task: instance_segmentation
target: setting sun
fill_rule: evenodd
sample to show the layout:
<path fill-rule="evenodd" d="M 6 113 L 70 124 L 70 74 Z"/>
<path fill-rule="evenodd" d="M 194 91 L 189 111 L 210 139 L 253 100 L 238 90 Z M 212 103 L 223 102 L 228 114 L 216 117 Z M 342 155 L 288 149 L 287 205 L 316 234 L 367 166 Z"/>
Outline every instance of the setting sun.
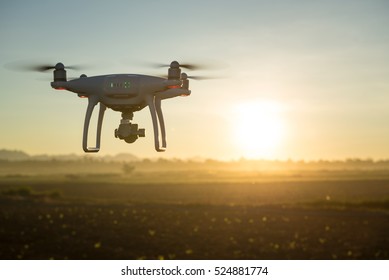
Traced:
<path fill-rule="evenodd" d="M 235 112 L 235 128 L 234 133 L 235 143 L 243 155 L 249 158 L 265 158 L 273 156 L 276 149 L 282 141 L 284 136 L 284 124 L 281 117 L 281 105 L 277 103 L 268 101 L 254 101 L 252 102 L 242 103 L 237 106 Z"/>

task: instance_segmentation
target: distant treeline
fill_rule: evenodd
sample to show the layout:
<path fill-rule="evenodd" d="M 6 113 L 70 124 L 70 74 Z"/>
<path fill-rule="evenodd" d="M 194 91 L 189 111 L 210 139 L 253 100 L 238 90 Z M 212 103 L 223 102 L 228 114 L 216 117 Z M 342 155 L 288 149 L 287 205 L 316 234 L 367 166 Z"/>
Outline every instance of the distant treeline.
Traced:
<path fill-rule="evenodd" d="M 223 173 L 223 176 L 228 176 L 239 173 L 243 176 L 261 176 L 266 173 L 277 173 L 281 172 L 295 176 L 306 176 L 307 172 L 319 172 L 324 175 L 326 171 L 336 172 L 358 172 L 362 171 L 367 172 L 379 172 L 380 176 L 389 176 L 389 159 L 378 160 L 353 158 L 342 160 L 318 160 L 314 161 L 294 160 L 254 160 L 242 158 L 237 160 L 224 161 L 212 159 L 192 158 L 194 159 L 162 158 L 151 159 L 147 158 L 141 159 L 129 154 L 121 154 L 113 156 L 103 156 L 105 157 L 87 155 L 83 156 L 77 155 L 49 156 L 30 156 L 23 152 L 15 151 L 0 150 L 0 156 L 3 155 L 3 158 L 0 157 L 0 176 L 26 176 L 60 174 L 72 176 L 79 174 L 95 174 L 126 175 L 154 174 L 161 173 L 164 177 L 167 174 L 185 173 L 185 176 L 195 176 L 203 178 L 210 176 L 218 176 Z M 5 154 L 9 157 L 4 158 Z"/>
<path fill-rule="evenodd" d="M 53 158 L 45 160 L 28 159 L 26 160 L 14 160 L 0 159 L 0 173 L 4 173 L 5 169 L 47 169 L 76 169 L 80 171 L 94 169 L 98 170 L 102 169 L 119 170 L 125 168 L 140 170 L 201 170 L 205 169 L 216 170 L 237 170 L 235 171 L 246 170 L 250 171 L 259 170 L 348 170 L 352 169 L 375 170 L 389 170 L 389 159 L 382 160 L 362 159 L 328 160 L 306 161 L 301 160 L 297 161 L 291 160 L 254 160 L 244 159 L 225 161 L 210 159 L 197 160 L 176 158 L 168 159 L 164 158 L 150 159 L 147 158 L 128 161 L 126 160 L 114 160 L 105 158 L 82 157 L 70 159 L 61 159 Z"/>
<path fill-rule="evenodd" d="M 114 155 L 100 156 L 83 154 L 83 155 L 72 154 L 54 155 L 40 154 L 42 155 L 30 155 L 23 151 L 16 150 L 12 150 L 0 149 L 0 161 L 56 161 L 54 160 L 63 161 L 73 161 L 94 159 L 98 160 L 111 161 L 135 161 L 140 159 L 132 154 L 126 153 L 122 153 Z"/>
<path fill-rule="evenodd" d="M 242 158 L 235 160 L 224 161 L 222 160 L 202 158 L 190 158 L 186 159 L 176 158 L 140 158 L 134 155 L 126 153 L 105 156 L 69 154 L 65 155 L 36 155 L 32 156 L 22 151 L 0 149 L 0 163 L 2 165 L 13 162 L 18 162 L 21 164 L 33 164 L 33 163 L 45 165 L 44 161 L 50 164 L 60 164 L 61 162 L 72 163 L 96 164 L 115 163 L 121 163 L 130 162 L 135 165 L 165 165 L 178 166 L 176 165 L 200 166 L 241 167 L 256 167 L 283 168 L 299 167 L 314 168 L 356 168 L 360 167 L 367 168 L 389 168 L 389 159 L 383 159 L 375 160 L 373 159 L 349 158 L 341 160 L 328 160 L 324 159 L 316 160 L 295 160 L 291 159 L 287 160 L 248 159 Z"/>

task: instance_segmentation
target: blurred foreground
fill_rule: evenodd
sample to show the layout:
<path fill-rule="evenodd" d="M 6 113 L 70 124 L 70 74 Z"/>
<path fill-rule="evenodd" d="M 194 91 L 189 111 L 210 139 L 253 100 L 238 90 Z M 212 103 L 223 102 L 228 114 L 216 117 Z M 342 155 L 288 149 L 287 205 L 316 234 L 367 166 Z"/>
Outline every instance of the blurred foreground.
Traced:
<path fill-rule="evenodd" d="M 389 259 L 389 163 L 352 160 L 346 162 L 285 162 L 251 161 L 221 162 L 209 160 L 202 162 L 186 161 L 148 160 L 129 162 L 82 159 L 74 161 L 0 161 L 0 259 L 281 259 Z"/>

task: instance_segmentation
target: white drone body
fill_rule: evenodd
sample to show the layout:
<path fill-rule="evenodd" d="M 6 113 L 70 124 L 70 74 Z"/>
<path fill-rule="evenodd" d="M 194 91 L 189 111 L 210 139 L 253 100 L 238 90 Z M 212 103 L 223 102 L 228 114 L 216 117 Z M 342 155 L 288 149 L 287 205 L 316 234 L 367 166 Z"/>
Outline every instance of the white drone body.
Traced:
<path fill-rule="evenodd" d="M 151 115 L 154 133 L 154 141 L 156 151 L 161 152 L 166 149 L 166 137 L 165 126 L 161 106 L 161 100 L 181 96 L 186 96 L 190 95 L 188 76 L 184 73 L 181 74 L 180 64 L 174 60 L 170 65 L 167 79 L 158 77 L 134 74 L 121 74 L 105 75 L 89 77 L 82 75 L 79 78 L 67 81 L 65 66 L 61 63 L 57 63 L 54 69 L 54 81 L 50 83 L 54 89 L 61 90 L 67 90 L 78 94 L 78 96 L 88 98 L 88 105 L 84 124 L 82 145 L 85 152 L 98 152 L 100 149 L 100 143 L 102 124 L 105 111 L 107 107 L 113 110 L 122 112 L 122 119 L 118 129 L 115 130 L 115 137 L 124 140 L 128 143 L 133 143 L 139 137 L 145 137 L 145 129 L 138 129 L 138 124 L 132 124 L 133 113 L 142 109 L 148 105 Z M 88 147 L 88 135 L 89 125 L 93 110 L 98 103 L 100 103 L 95 147 Z M 159 129 L 161 133 L 162 146 L 160 145 L 159 136 Z"/>

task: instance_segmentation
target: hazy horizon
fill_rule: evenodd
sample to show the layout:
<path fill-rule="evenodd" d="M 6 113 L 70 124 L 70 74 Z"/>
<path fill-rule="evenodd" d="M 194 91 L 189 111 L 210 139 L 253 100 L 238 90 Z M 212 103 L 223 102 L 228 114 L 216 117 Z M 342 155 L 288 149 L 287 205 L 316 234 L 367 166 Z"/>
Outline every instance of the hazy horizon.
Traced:
<path fill-rule="evenodd" d="M 133 159 L 131 160 L 149 160 L 156 161 L 160 160 L 175 161 L 196 161 L 201 162 L 209 161 L 232 162 L 246 161 L 283 162 L 292 162 L 296 163 L 303 162 L 307 163 L 328 162 L 342 162 L 344 163 L 356 161 L 365 162 L 371 162 L 376 163 L 389 161 L 389 157 L 385 158 L 375 158 L 367 157 L 363 158 L 359 157 L 331 158 L 314 158 L 310 159 L 298 158 L 288 158 L 284 159 L 276 158 L 252 158 L 243 156 L 235 158 L 218 158 L 197 156 L 185 157 L 169 157 L 163 156 L 159 153 L 156 153 L 155 156 L 139 156 L 130 152 L 106 153 L 86 153 L 82 152 L 78 153 L 75 152 L 71 153 L 38 153 L 34 154 L 24 150 L 18 149 L 4 149 L 0 148 L 0 159 L 8 159 L 4 156 L 2 157 L 2 152 L 19 154 L 20 153 L 34 159 L 38 159 L 47 157 L 50 158 L 62 158 L 75 157 L 80 158 L 87 157 L 91 159 L 103 159 L 119 157 L 128 157 Z"/>

